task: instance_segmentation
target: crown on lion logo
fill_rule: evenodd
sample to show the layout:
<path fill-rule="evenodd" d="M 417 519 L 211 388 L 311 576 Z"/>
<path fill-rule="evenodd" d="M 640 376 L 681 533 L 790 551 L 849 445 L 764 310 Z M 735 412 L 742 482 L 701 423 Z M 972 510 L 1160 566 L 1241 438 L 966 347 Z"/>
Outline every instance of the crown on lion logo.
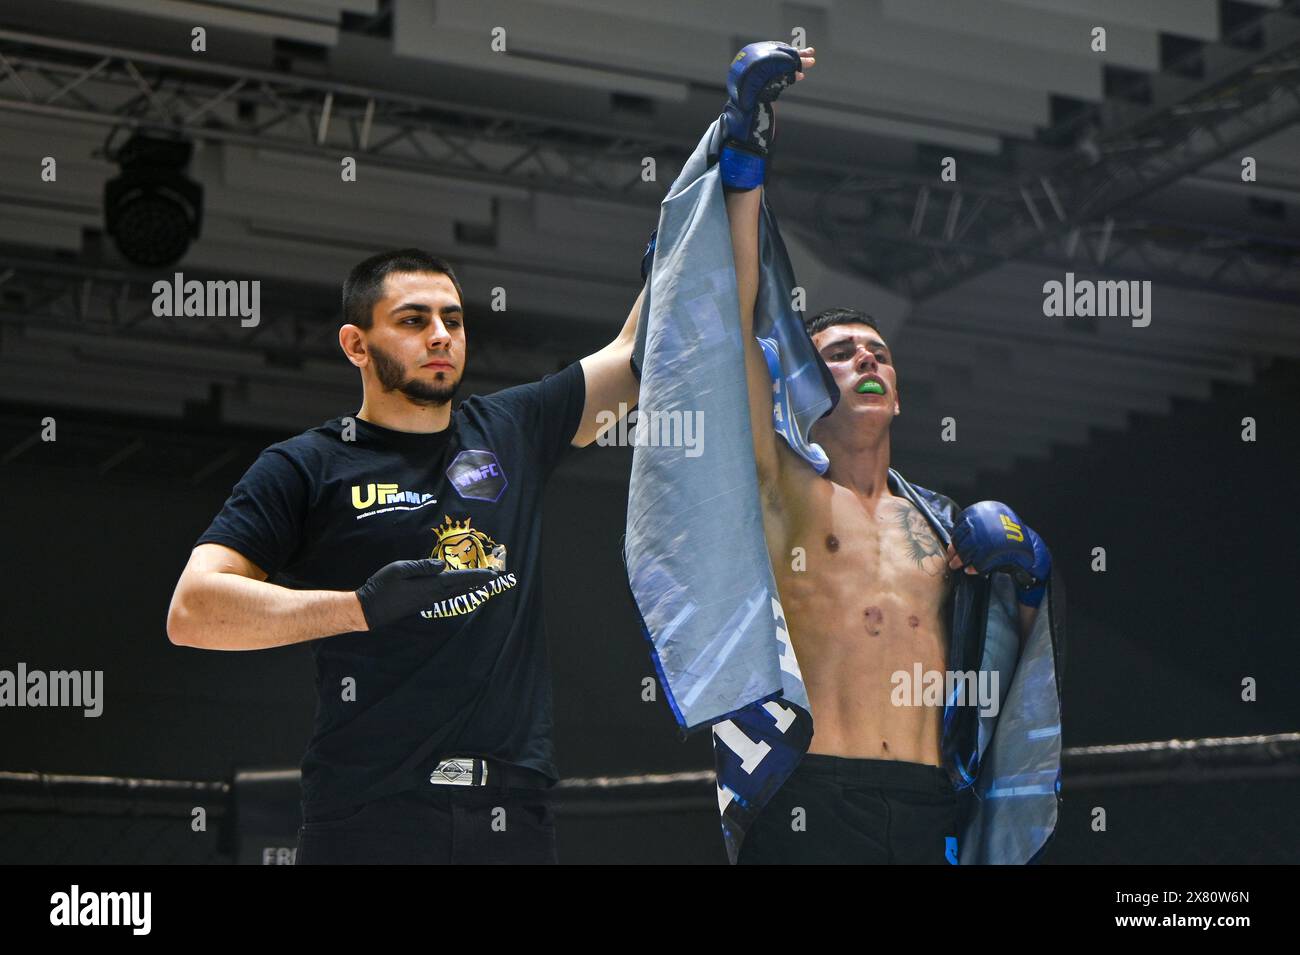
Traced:
<path fill-rule="evenodd" d="M 434 527 L 439 545 L 449 538 L 471 534 L 480 540 L 486 550 L 490 550 L 495 545 L 495 541 L 486 533 L 473 529 L 470 525 L 469 517 L 462 521 L 454 521 L 449 515 L 445 515 L 443 525 Z"/>

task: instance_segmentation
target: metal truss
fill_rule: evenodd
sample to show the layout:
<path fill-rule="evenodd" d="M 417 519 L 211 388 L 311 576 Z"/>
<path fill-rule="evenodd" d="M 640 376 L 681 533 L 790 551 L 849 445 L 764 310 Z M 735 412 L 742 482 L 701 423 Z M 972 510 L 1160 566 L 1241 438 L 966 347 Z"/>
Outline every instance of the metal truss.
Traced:
<path fill-rule="evenodd" d="M 1265 294 L 1289 300 L 1295 291 L 1282 266 L 1293 263 L 1293 249 L 1274 242 L 1224 236 L 1210 228 L 1185 223 L 1174 233 L 1130 220 L 1116 230 L 1113 219 L 1123 205 L 1300 118 L 1300 22 L 1290 15 L 1300 0 L 1290 0 L 1283 11 L 1263 14 L 1260 48 L 1245 52 L 1216 47 L 1219 78 L 1202 82 L 1158 76 L 1176 86 L 1154 107 L 1109 100 L 1077 149 L 1015 143 L 1009 151 L 1028 172 L 1001 172 L 987 165 L 958 183 L 856 160 L 776 161 L 778 186 L 809 198 L 789 204 L 793 221 L 802 207 L 816 210 L 806 221 L 826 257 L 914 299 L 928 297 L 1004 260 L 1037 258 L 1057 262 L 1090 261 L 1097 267 L 1156 270 L 1173 281 L 1241 294 L 1266 284 Z M 658 203 L 694 144 L 645 133 L 612 131 L 606 126 L 467 105 L 333 82 L 0 30 L 0 109 L 120 128 L 168 128 L 203 138 L 338 160 L 341 154 L 420 173 L 647 206 Z M 93 267 L 67 265 L 68 298 L 96 296 L 108 287 Z M 296 349 L 304 340 L 283 317 L 272 329 L 233 332 L 243 339 L 289 334 Z M 650 155 L 658 162 L 657 183 L 641 180 L 641 160 Z M 110 295 L 94 313 L 112 316 L 115 300 Z M 966 158 L 961 171 L 969 172 L 977 160 Z"/>
<path fill-rule="evenodd" d="M 200 57 L 188 59 L 0 30 L 0 109 L 128 129 L 148 128 L 190 132 L 194 137 L 337 159 L 346 155 L 409 171 L 566 194 L 657 204 L 691 151 L 684 144 L 645 132 L 623 134 L 606 126 L 468 105 L 325 80 L 211 63 Z M 642 158 L 653 155 L 657 163 L 656 182 L 642 182 Z"/>
<path fill-rule="evenodd" d="M 1283 262 L 1295 265 L 1294 248 L 1223 241 L 1214 231 L 1187 225 L 1170 241 L 1155 229 L 1138 240 L 1135 228 L 1115 235 L 1110 214 L 1216 160 L 1241 153 L 1248 145 L 1300 119 L 1300 21 L 1293 16 L 1300 3 L 1290 0 L 1282 10 L 1264 14 L 1253 26 L 1262 40 L 1257 49 L 1206 48 L 1205 62 L 1223 63 L 1215 78 L 1203 81 L 1167 76 L 1154 77 L 1168 88 L 1163 103 L 1146 107 L 1120 100 L 1107 102 L 1073 149 L 1059 151 L 1056 161 L 1009 178 L 944 183 L 934 178 L 860 176 L 845 180 L 818 195 L 815 223 L 833 256 L 848 268 L 864 273 L 913 300 L 927 298 L 999 263 L 1041 255 L 1067 261 L 1088 244 L 1079 242 L 1082 232 L 1104 232 L 1096 264 L 1115 265 L 1120 256 L 1134 266 L 1153 266 L 1176 281 L 1198 276 L 1198 283 L 1222 291 L 1241 291 L 1257 279 L 1277 283 Z"/>
<path fill-rule="evenodd" d="M 76 334 L 93 353 L 96 338 L 115 338 L 144 344 L 202 346 L 241 355 L 261 354 L 268 369 L 295 370 L 309 360 L 337 361 L 340 356 L 334 334 L 341 323 L 337 290 L 277 279 L 260 281 L 259 324 L 245 327 L 238 316 L 214 317 L 159 316 L 154 313 L 153 282 L 173 276 L 143 273 L 110 265 L 89 265 L 0 246 L 0 323 L 52 333 Z M 489 379 L 512 382 L 530 380 L 555 370 L 571 348 L 590 346 L 591 342 L 576 343 L 573 328 L 562 340 L 538 343 L 514 334 L 513 330 L 536 323 L 511 322 L 512 334 L 486 321 L 473 333 L 477 344 L 473 373 Z M 186 268 L 184 280 L 230 279 Z M 600 331 L 588 331 L 598 339 Z"/>
<path fill-rule="evenodd" d="M 1101 273 L 1111 278 L 1148 279 L 1179 287 L 1300 306 L 1300 241 L 1231 230 L 1210 231 L 1203 225 L 1140 217 L 1121 220 L 1109 218 L 1052 238 L 1027 260 L 1064 270 Z"/>
<path fill-rule="evenodd" d="M 86 333 L 161 342 L 203 342 L 215 346 L 295 356 L 297 360 L 312 357 L 335 357 L 338 349 L 321 340 L 320 330 L 338 317 L 338 303 L 327 298 L 319 287 L 294 286 L 279 280 L 261 284 L 260 323 L 243 328 L 238 317 L 197 319 L 154 315 L 152 284 L 160 278 L 109 265 L 95 266 L 0 247 L 0 320 L 28 324 L 45 329 L 68 329 Z M 202 281 L 210 276 L 190 270 L 185 277 Z"/>
<path fill-rule="evenodd" d="M 233 378 L 301 387 L 306 362 L 343 364 L 335 336 L 340 321 L 336 291 L 278 280 L 261 284 L 261 320 L 256 327 L 242 327 L 238 318 L 159 317 L 153 314 L 152 282 L 159 278 L 109 266 L 92 266 L 0 247 L 0 353 L 9 348 L 9 335 L 78 351 L 75 357 L 90 364 L 113 364 L 130 354 L 133 363 L 189 374 L 211 383 L 208 401 L 188 401 L 183 422 L 86 410 L 74 401 L 58 413 L 65 429 L 57 443 L 41 443 L 37 424 L 48 411 L 7 402 L 0 410 L 0 468 L 31 464 L 128 481 L 133 475 L 166 476 L 196 484 L 230 485 L 267 442 L 283 437 L 279 428 L 223 424 L 219 413 L 218 381 Z M 556 340 L 554 319 L 545 322 L 513 321 L 508 328 L 487 321 L 475 324 L 466 387 L 493 389 L 536 379 L 603 345 L 605 331 L 587 327 Z M 627 456 L 607 449 L 581 466 L 584 479 L 626 484 Z M 185 280 L 211 277 L 186 269 Z M 122 379 L 130 381 L 131 367 L 121 368 Z M 519 330 L 533 328 L 526 339 Z"/>

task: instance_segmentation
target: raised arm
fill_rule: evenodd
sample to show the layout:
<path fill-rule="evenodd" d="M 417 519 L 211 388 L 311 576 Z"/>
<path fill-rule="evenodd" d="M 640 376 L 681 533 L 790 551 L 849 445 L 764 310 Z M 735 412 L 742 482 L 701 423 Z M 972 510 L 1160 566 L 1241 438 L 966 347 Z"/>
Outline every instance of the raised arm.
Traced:
<path fill-rule="evenodd" d="M 786 44 L 750 44 L 733 62 L 729 85 L 728 125 L 729 138 L 723 153 L 724 181 L 732 182 L 732 169 L 740 180 L 761 177 L 767 144 L 772 135 L 771 107 L 766 104 L 786 85 L 804 77 L 803 71 L 814 64 L 811 47 L 797 52 Z M 762 352 L 753 337 L 753 311 L 758 284 L 757 229 L 760 188 L 728 194 L 727 203 L 735 249 L 743 335 L 746 343 L 746 373 L 750 391 L 751 415 L 760 475 L 775 480 L 777 450 L 772 424 L 772 391 Z M 644 293 L 644 287 L 631 308 L 620 334 L 605 347 L 581 360 L 587 385 L 583 415 L 571 443 L 579 448 L 588 445 L 638 403 L 639 381 L 630 366 Z M 781 47 L 785 60 L 770 58 L 774 47 Z M 739 112 L 732 109 L 733 104 L 747 104 Z"/>
<path fill-rule="evenodd" d="M 758 242 L 758 220 L 763 188 L 759 187 L 747 191 L 727 193 L 725 200 L 729 219 L 737 282 L 740 331 L 744 349 L 745 374 L 749 401 L 751 433 L 759 482 L 766 488 L 775 487 L 778 482 L 781 459 L 773 419 L 773 385 L 761 347 L 754 335 L 753 327 L 759 277 Z"/>
<path fill-rule="evenodd" d="M 785 43 L 763 42 L 746 46 L 733 60 L 728 77 L 729 98 L 722 117 L 724 142 L 720 160 L 720 177 L 724 185 L 737 282 L 740 331 L 743 344 L 751 430 L 756 465 L 767 518 L 776 517 L 781 507 L 773 507 L 785 457 L 773 426 L 773 385 L 762 350 L 754 335 L 754 313 L 759 283 L 759 220 L 767 160 L 775 133 L 775 108 L 772 103 L 784 88 L 804 78 L 804 72 L 815 64 L 812 47 L 797 51 Z"/>
<path fill-rule="evenodd" d="M 583 447 L 589 444 L 637 404 L 639 393 L 639 380 L 632 370 L 631 361 L 637 334 L 637 326 L 645 292 L 644 286 L 632 306 L 623 326 L 616 338 L 598 351 L 581 359 L 585 380 L 586 393 L 582 418 L 571 442 L 574 446 Z"/>

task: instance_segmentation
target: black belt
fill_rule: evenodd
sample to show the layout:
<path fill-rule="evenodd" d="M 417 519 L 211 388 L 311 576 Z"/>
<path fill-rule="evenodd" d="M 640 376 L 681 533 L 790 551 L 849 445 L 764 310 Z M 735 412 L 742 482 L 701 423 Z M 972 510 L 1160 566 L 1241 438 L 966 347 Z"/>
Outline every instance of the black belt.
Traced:
<path fill-rule="evenodd" d="M 454 757 L 441 760 L 430 774 L 429 782 L 435 785 L 541 789 L 549 789 L 553 782 L 544 774 L 538 771 L 493 760 L 486 760 L 476 757 Z"/>

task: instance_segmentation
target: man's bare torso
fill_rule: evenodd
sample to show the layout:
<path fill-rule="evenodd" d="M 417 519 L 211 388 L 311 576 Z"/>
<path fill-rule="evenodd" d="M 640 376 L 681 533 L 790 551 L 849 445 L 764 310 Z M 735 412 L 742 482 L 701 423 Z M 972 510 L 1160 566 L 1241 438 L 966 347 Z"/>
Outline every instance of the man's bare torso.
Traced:
<path fill-rule="evenodd" d="M 870 507 L 849 489 L 803 467 L 804 473 L 786 481 L 784 491 L 765 491 L 764 509 L 770 555 L 785 616 L 811 704 L 815 733 L 809 752 L 848 757 L 894 759 L 940 766 L 942 709 L 934 706 L 896 706 L 891 703 L 892 675 L 901 669 L 911 676 L 918 662 L 923 671 L 944 671 L 949 628 L 944 609 L 953 584 L 940 541 L 918 509 L 906 499 L 885 491 Z M 793 548 L 804 548 L 801 564 Z"/>

